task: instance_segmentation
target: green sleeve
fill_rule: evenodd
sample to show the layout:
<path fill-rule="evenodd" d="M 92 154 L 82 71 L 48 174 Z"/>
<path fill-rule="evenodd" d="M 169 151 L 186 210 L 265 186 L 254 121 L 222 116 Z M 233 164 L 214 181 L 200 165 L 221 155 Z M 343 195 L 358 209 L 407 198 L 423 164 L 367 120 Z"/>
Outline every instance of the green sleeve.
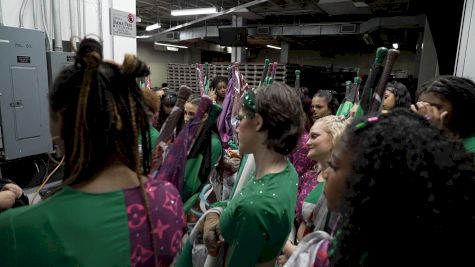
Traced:
<path fill-rule="evenodd" d="M 193 247 L 189 239 L 189 237 L 183 247 L 182 252 L 177 257 L 175 266 L 178 267 L 191 267 L 193 266 L 192 257 L 192 253 Z"/>
<path fill-rule="evenodd" d="M 15 256 L 16 254 L 14 249 L 16 246 L 14 235 L 14 233 L 12 229 L 11 216 L 3 214 L 0 223 L 0 251 L 2 256 L 0 261 L 2 266 L 17 266 L 17 263 L 15 261 Z"/>
<path fill-rule="evenodd" d="M 248 154 L 244 154 L 241 160 L 239 169 L 236 176 L 236 180 L 235 180 L 230 196 L 230 200 L 234 196 L 236 189 L 242 174 L 243 170 L 248 158 Z"/>
<path fill-rule="evenodd" d="M 220 159 L 222 156 L 222 146 L 221 142 L 218 137 L 215 133 L 212 134 L 211 143 L 211 163 L 214 169 L 214 167 L 218 164 Z"/>
<path fill-rule="evenodd" d="M 202 163 L 203 157 L 202 155 L 198 155 L 196 158 L 192 158 L 187 160 L 185 166 L 185 173 L 183 189 L 180 193 L 182 199 L 184 203 L 187 202 L 190 197 L 198 190 L 201 185 L 201 182 L 198 176 L 200 168 Z"/>
<path fill-rule="evenodd" d="M 255 266 L 258 262 L 264 243 L 264 232 L 261 226 L 264 223 L 259 213 L 259 209 L 256 209 L 248 205 L 240 206 L 240 209 L 236 210 L 234 215 L 228 214 L 223 217 L 221 223 L 226 223 L 226 220 L 235 220 L 232 236 L 237 237 L 229 243 L 230 249 L 227 259 L 227 266 L 230 267 Z M 226 242 L 226 237 L 223 232 Z"/>
<path fill-rule="evenodd" d="M 153 152 L 158 143 L 158 139 L 160 135 L 160 133 L 152 126 L 150 126 L 149 131 L 150 136 L 151 140 L 151 148 Z"/>
<path fill-rule="evenodd" d="M 465 148 L 468 152 L 473 153 L 475 154 L 475 136 L 471 136 L 471 137 L 466 138 L 462 140 Z"/>
<path fill-rule="evenodd" d="M 228 204 L 229 201 L 225 200 L 223 201 L 218 201 L 214 203 L 213 203 L 209 206 L 212 208 L 220 207 L 225 208 Z"/>

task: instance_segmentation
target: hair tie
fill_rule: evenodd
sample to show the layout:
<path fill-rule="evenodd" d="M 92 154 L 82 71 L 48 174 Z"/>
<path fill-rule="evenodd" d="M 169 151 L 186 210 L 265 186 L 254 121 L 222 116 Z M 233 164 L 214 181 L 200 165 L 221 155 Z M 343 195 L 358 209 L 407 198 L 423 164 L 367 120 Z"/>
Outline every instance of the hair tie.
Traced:
<path fill-rule="evenodd" d="M 379 121 L 379 117 L 377 116 L 371 116 L 373 117 L 369 117 L 364 121 L 360 122 L 355 125 L 355 128 L 357 131 L 365 128 L 369 125 L 373 124 Z"/>
<path fill-rule="evenodd" d="M 244 94 L 242 98 L 242 101 L 245 108 L 255 113 L 256 111 L 256 96 L 255 92 L 251 89 L 252 90 L 247 90 Z"/>

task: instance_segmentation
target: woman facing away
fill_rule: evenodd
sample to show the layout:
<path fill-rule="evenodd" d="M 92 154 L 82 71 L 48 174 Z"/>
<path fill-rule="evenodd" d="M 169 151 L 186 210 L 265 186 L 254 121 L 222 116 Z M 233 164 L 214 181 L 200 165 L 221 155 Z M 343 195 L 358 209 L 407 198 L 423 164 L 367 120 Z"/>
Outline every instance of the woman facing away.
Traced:
<path fill-rule="evenodd" d="M 242 99 L 242 108 L 238 117 L 239 125 L 237 129 L 239 142 L 239 150 L 241 154 L 253 154 L 255 159 L 255 169 L 251 173 L 250 179 L 238 194 L 228 202 L 221 214 L 211 213 L 207 215 L 203 228 L 204 240 L 209 252 L 216 251 L 221 244 L 219 236 L 221 235 L 227 248 L 225 259 L 226 266 L 273 266 L 276 259 L 286 240 L 293 224 L 298 182 L 298 176 L 294 168 L 286 157 L 295 147 L 304 128 L 304 114 L 297 95 L 294 90 L 281 83 L 275 83 L 255 90 L 246 92 Z"/>
<path fill-rule="evenodd" d="M 63 141 L 65 172 L 62 188 L 51 197 L 37 205 L 11 210 L 0 216 L 0 250 L 2 254 L 2 266 L 169 266 L 179 249 L 184 227 L 182 204 L 177 190 L 169 183 L 157 180 L 148 180 L 140 174 L 139 166 L 144 166 L 143 173 L 147 173 L 150 149 L 149 123 L 144 106 L 142 94 L 135 80 L 148 72 L 148 67 L 132 55 L 126 55 L 122 66 L 102 61 L 102 46 L 94 39 L 83 39 L 79 46 L 74 64 L 60 73 L 49 93 L 51 135 Z M 142 136 L 142 163 L 139 156 L 138 135 Z"/>
<path fill-rule="evenodd" d="M 474 239 L 475 211 L 475 173 L 472 156 L 465 151 L 461 142 L 452 140 L 423 117 L 404 109 L 397 109 L 392 112 L 375 117 L 368 117 L 355 121 L 345 131 L 332 153 L 329 170 L 326 174 L 327 182 L 325 192 L 329 209 L 342 213 L 341 226 L 333 240 L 327 236 L 315 241 L 316 250 L 310 250 L 314 258 L 310 265 L 294 265 L 290 264 L 285 266 L 389 266 L 473 266 L 473 245 L 464 241 Z M 299 252 L 288 261 L 295 263 Z"/>

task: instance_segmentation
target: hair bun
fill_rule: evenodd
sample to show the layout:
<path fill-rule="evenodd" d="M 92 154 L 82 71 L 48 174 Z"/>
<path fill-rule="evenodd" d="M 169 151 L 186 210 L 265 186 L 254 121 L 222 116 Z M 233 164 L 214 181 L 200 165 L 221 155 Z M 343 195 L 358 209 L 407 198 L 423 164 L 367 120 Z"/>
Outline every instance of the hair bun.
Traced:
<path fill-rule="evenodd" d="M 102 60 L 103 56 L 102 52 L 102 46 L 100 42 L 94 39 L 90 38 L 85 38 L 80 42 L 79 47 L 76 53 L 76 65 L 87 68 L 96 68 Z"/>
<path fill-rule="evenodd" d="M 125 54 L 124 59 L 122 66 L 122 70 L 121 71 L 123 75 L 130 77 L 138 78 L 139 77 L 144 77 L 150 75 L 150 70 L 148 66 L 144 62 L 140 60 L 135 56 L 131 54 Z"/>
<path fill-rule="evenodd" d="M 190 96 L 192 92 L 192 89 L 185 85 L 181 85 L 178 92 L 178 98 L 186 101 Z"/>

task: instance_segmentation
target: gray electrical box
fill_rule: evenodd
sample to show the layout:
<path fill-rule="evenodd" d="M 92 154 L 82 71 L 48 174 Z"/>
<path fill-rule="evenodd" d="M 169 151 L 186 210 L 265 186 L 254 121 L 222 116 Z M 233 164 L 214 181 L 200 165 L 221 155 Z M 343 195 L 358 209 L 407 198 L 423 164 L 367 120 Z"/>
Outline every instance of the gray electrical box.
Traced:
<path fill-rule="evenodd" d="M 53 84 L 56 77 L 64 67 L 74 64 L 75 57 L 75 53 L 71 52 L 50 51 L 46 53 L 47 58 L 48 74 L 49 87 L 50 85 L 50 88 Z"/>
<path fill-rule="evenodd" d="M 8 160 L 50 152 L 52 149 L 51 138 L 49 130 L 49 120 L 47 96 L 48 92 L 48 79 L 46 59 L 45 37 L 43 32 L 34 30 L 0 26 L 0 53 L 1 57 L 0 66 L 0 104 L 2 139 L 1 158 Z"/>

